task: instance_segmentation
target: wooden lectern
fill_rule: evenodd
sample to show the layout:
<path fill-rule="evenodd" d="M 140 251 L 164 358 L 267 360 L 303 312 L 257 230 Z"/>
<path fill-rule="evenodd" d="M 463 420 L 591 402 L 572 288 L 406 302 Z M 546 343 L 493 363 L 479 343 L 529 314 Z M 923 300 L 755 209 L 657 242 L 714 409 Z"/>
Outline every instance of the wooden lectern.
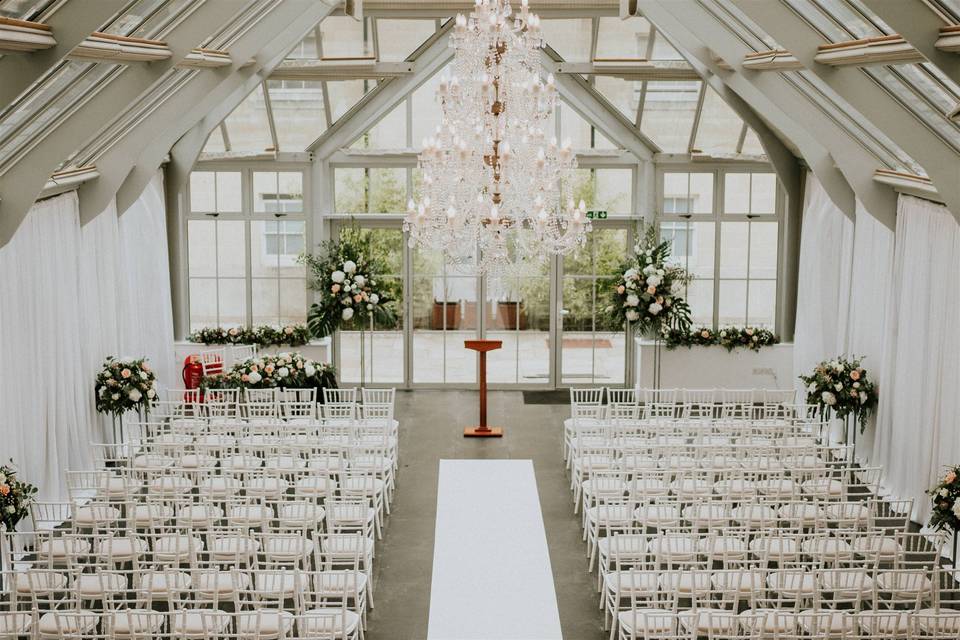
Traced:
<path fill-rule="evenodd" d="M 486 369 L 486 356 L 488 352 L 502 347 L 502 340 L 465 340 L 465 348 L 477 351 L 479 356 L 480 423 L 479 426 L 465 428 L 463 437 L 502 437 L 503 431 L 501 427 L 495 427 L 491 428 L 487 426 Z"/>

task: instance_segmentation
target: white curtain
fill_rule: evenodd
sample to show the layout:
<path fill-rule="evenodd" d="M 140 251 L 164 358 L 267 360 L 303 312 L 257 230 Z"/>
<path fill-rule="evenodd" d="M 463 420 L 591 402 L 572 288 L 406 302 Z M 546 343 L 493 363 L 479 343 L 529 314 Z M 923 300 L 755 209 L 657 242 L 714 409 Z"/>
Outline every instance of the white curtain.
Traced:
<path fill-rule="evenodd" d="M 888 311 L 884 328 L 886 347 L 880 385 L 880 403 L 873 459 L 885 467 L 884 486 L 890 493 L 915 499 L 914 519 L 924 523 L 929 513 L 928 498 L 923 494 L 946 465 L 960 462 L 960 431 L 957 427 L 957 418 L 960 414 L 960 338 L 956 326 L 960 313 L 960 229 L 951 213 L 943 206 L 917 198 L 900 195 Z"/>
<path fill-rule="evenodd" d="M 114 204 L 82 228 L 79 223 L 77 194 L 70 193 L 36 203 L 11 241 L 0 250 L 0 436 L 3 440 L 3 459 L 14 458 L 24 479 L 39 486 L 41 499 L 65 498 L 64 470 L 87 468 L 92 462 L 89 443 L 106 441 L 110 420 L 95 413 L 93 381 L 103 359 L 109 355 L 149 356 L 164 386 L 174 381 L 172 320 L 162 182 L 159 175 L 119 222 Z"/>
<path fill-rule="evenodd" d="M 799 263 L 799 276 L 793 362 L 795 384 L 802 397 L 806 394 L 796 376 L 812 370 L 817 363 L 843 351 L 844 343 L 847 304 L 850 288 L 850 268 L 853 251 L 854 226 L 852 221 L 836 207 L 813 174 L 807 173 Z"/>

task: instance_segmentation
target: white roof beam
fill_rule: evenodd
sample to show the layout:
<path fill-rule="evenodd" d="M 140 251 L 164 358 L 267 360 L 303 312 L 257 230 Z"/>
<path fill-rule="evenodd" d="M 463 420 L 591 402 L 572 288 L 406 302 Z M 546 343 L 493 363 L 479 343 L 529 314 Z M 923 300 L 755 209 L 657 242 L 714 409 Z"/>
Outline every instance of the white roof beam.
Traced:
<path fill-rule="evenodd" d="M 956 169 L 958 158 L 956 151 L 930 129 L 911 111 L 859 68 L 826 67 L 815 60 L 818 45 L 824 42 L 817 30 L 780 1 L 758 2 L 747 0 L 730 0 L 772 37 L 791 51 L 804 65 L 922 166 L 954 215 L 960 219 L 960 183 L 957 179 Z"/>
<path fill-rule="evenodd" d="M 572 62 L 561 62 L 557 64 L 557 74 L 577 74 L 611 76 L 633 81 L 654 80 L 674 81 L 693 80 L 699 80 L 699 74 L 687 63 L 680 61 L 653 61 L 637 59 L 625 60 L 598 59 L 593 62 L 576 63 Z"/>
<path fill-rule="evenodd" d="M 743 61 L 743 67 L 753 70 L 774 71 L 786 71 L 803 69 L 803 65 L 796 58 L 793 54 L 783 49 L 769 50 L 749 53 L 744 56 Z"/>
<path fill-rule="evenodd" d="M 147 119 L 140 122 L 96 161 L 103 177 L 81 188 L 81 216 L 96 215 L 115 195 L 121 215 L 137 199 L 166 158 L 172 146 L 195 126 L 209 121 L 208 115 L 215 110 L 221 116 L 214 124 L 219 124 L 262 79 L 265 67 L 276 59 L 278 52 L 284 54 L 330 11 L 330 5 L 309 0 L 288 0 L 275 4 L 248 30 L 235 41 L 229 50 L 233 59 L 230 67 L 213 69 L 195 76 L 154 110 Z M 256 61 L 252 66 L 246 63 L 253 56 Z"/>
<path fill-rule="evenodd" d="M 853 134 L 837 124 L 780 74 L 755 72 L 743 66 L 744 55 L 750 51 L 746 44 L 697 2 L 690 0 L 665 5 L 655 0 L 640 0 L 638 4 L 644 15 L 660 29 L 666 32 L 741 97 L 794 143 L 836 206 L 852 219 L 856 210 L 856 198 L 860 199 L 872 214 L 889 226 L 894 225 L 896 209 L 896 193 L 873 181 L 873 170 L 885 167 L 864 149 Z M 718 55 L 733 62 L 733 69 L 724 68 L 714 60 Z"/>
<path fill-rule="evenodd" d="M 899 0 L 862 0 L 867 7 L 871 9 L 888 25 L 897 32 L 954 82 L 960 84 L 960 57 L 954 54 L 960 51 L 960 25 L 947 26 L 938 14 L 930 10 L 922 3 L 918 6 L 912 3 L 906 3 Z"/>
<path fill-rule="evenodd" d="M 579 75 L 558 73 L 558 68 L 562 63 L 558 54 L 549 45 L 545 45 L 541 51 L 541 63 L 547 71 L 554 74 L 558 92 L 571 107 L 612 141 L 630 151 L 642 160 L 652 160 L 654 154 L 662 151 L 659 146 L 642 133 L 635 123 L 625 117 L 585 80 Z"/>
<path fill-rule="evenodd" d="M 453 51 L 448 45 L 451 24 L 438 31 L 420 49 L 411 61 L 413 72 L 405 76 L 392 78 L 380 83 L 346 113 L 329 127 L 317 140 L 308 147 L 321 160 L 325 159 L 342 147 L 346 147 L 355 139 L 373 126 L 408 95 L 445 65 L 453 56 Z"/>
<path fill-rule="evenodd" d="M 42 23 L 0 17 L 0 53 L 6 54 L 13 53 L 31 53 L 56 46 L 56 40 L 53 35 L 50 26 Z"/>
<path fill-rule="evenodd" d="M 47 178 L 57 165 L 94 133 L 102 130 L 119 110 L 123 109 L 152 87 L 176 64 L 182 59 L 227 16 L 231 16 L 242 8 L 227 0 L 208 0 L 183 13 L 180 20 L 167 35 L 172 58 L 136 68 L 134 72 L 124 69 L 101 86 L 94 88 L 79 106 L 57 122 L 0 177 L 0 246 L 4 246 L 13 235 L 42 189 Z"/>
<path fill-rule="evenodd" d="M 845 66 L 863 67 L 864 66 L 898 64 L 924 62 L 924 57 L 919 51 L 898 34 L 829 43 L 818 45 L 814 60 L 821 64 L 838 67 Z"/>
<path fill-rule="evenodd" d="M 354 60 L 284 60 L 271 74 L 270 78 L 281 80 L 311 80 L 378 79 L 412 74 L 414 70 L 412 62 L 381 62 L 371 59 L 358 59 Z"/>
<path fill-rule="evenodd" d="M 3 56 L 0 60 L 0 77 L 4 79 L 0 84 L 0 110 L 4 109 L 35 81 L 59 62 L 84 39 L 103 25 L 128 4 L 128 0 L 97 0 L 97 2 L 66 2 L 44 23 L 50 27 L 56 39 L 56 46 L 24 56 Z"/>

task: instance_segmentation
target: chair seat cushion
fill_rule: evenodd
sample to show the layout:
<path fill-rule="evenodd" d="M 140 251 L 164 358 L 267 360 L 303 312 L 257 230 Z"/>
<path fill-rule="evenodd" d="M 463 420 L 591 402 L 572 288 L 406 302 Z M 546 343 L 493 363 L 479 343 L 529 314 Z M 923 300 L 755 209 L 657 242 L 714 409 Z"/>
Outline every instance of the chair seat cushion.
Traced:
<path fill-rule="evenodd" d="M 301 636 L 309 638 L 317 636 L 326 638 L 333 634 L 343 634 L 350 635 L 356 630 L 360 620 L 359 615 L 349 610 L 343 610 L 339 608 L 316 608 L 305 611 L 299 621 L 299 632 Z"/>
<path fill-rule="evenodd" d="M 55 637 L 85 634 L 94 630 L 99 622 L 99 615 L 92 611 L 84 610 L 56 610 L 45 613 L 40 617 L 37 627 L 42 637 Z"/>
<path fill-rule="evenodd" d="M 115 636 L 128 636 L 133 635 L 140 638 L 142 634 L 159 632 L 165 620 L 163 613 L 145 609 L 128 609 L 114 612 L 110 618 L 110 625 Z"/>
<path fill-rule="evenodd" d="M 227 613 L 218 610 L 204 609 L 183 609 L 175 611 L 171 614 L 171 631 L 176 636 L 194 639 L 207 638 L 210 632 L 222 632 L 230 625 L 231 617 Z"/>
<path fill-rule="evenodd" d="M 265 609 L 241 613 L 237 617 L 237 629 L 240 634 L 250 637 L 254 637 L 260 640 L 269 640 L 283 635 L 285 637 L 291 631 L 294 621 L 294 617 L 292 613 L 285 611 Z"/>
<path fill-rule="evenodd" d="M 648 609 L 638 608 L 638 609 L 623 611 L 618 614 L 619 625 L 626 631 L 642 638 L 650 636 L 657 637 L 653 634 L 670 634 L 675 631 L 677 624 L 677 615 L 669 611 L 660 609 Z"/>
<path fill-rule="evenodd" d="M 720 609 L 700 608 L 680 612 L 679 617 L 681 625 L 688 631 L 700 635 L 712 635 L 735 632 L 739 626 L 739 622 L 736 612 Z"/>

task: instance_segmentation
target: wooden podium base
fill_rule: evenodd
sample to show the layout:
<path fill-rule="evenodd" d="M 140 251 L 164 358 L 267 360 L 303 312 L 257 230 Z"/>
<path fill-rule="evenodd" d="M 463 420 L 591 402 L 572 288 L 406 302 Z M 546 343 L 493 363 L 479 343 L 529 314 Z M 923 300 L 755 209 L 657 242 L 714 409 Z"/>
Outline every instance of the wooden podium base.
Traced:
<path fill-rule="evenodd" d="M 479 426 L 475 427 L 464 428 L 464 437 L 503 437 L 503 431 L 501 427 L 490 427 Z"/>

